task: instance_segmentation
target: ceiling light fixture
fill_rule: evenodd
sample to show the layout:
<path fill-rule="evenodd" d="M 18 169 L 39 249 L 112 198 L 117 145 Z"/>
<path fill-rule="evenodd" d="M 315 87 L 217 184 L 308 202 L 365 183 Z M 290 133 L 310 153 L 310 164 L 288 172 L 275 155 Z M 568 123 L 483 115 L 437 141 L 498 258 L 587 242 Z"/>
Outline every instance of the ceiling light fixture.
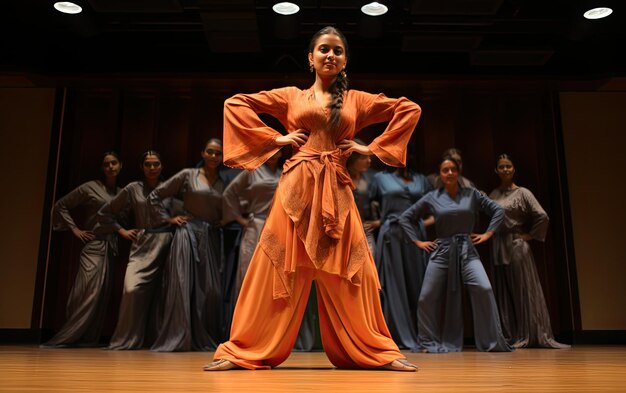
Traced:
<path fill-rule="evenodd" d="M 272 7 L 273 11 L 279 14 L 284 15 L 291 15 L 295 14 L 300 11 L 299 10 L 299 6 L 293 3 L 287 2 L 279 2 L 281 3 L 277 3 Z"/>
<path fill-rule="evenodd" d="M 373 2 L 362 6 L 361 11 L 365 14 L 369 16 L 380 16 L 388 12 L 388 7 L 383 4 L 377 2 Z"/>
<path fill-rule="evenodd" d="M 55 2 L 54 7 L 57 11 L 68 14 L 77 14 L 81 12 L 82 12 L 82 8 L 78 5 L 74 3 L 70 2 Z"/>
<path fill-rule="evenodd" d="M 607 17 L 612 14 L 613 10 L 611 8 L 605 7 L 597 7 L 599 8 L 594 8 L 589 10 L 585 12 L 583 16 L 587 19 L 599 19 Z"/>

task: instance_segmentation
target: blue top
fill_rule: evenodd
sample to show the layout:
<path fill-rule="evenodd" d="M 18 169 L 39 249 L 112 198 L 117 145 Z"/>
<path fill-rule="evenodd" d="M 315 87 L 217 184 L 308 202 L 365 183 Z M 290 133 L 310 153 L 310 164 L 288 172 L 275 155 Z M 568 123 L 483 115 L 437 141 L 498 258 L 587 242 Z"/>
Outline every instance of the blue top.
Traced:
<path fill-rule="evenodd" d="M 384 172 L 375 173 L 374 180 L 374 199 L 381 201 L 381 216 L 383 221 L 391 217 L 400 215 L 414 203 L 432 189 L 425 176 L 414 173 L 410 182 L 404 182 L 400 176 L 394 173 Z"/>
<path fill-rule="evenodd" d="M 435 219 L 435 226 L 437 237 L 446 238 L 459 234 L 470 234 L 475 224 L 476 214 L 479 210 L 489 215 L 491 219 L 487 231 L 495 232 L 503 221 L 505 212 L 503 208 L 474 188 L 459 187 L 456 198 L 452 199 L 443 187 L 429 192 L 404 212 L 399 219 L 400 224 L 413 242 L 419 238 L 412 224 L 425 215 L 433 215 Z"/>

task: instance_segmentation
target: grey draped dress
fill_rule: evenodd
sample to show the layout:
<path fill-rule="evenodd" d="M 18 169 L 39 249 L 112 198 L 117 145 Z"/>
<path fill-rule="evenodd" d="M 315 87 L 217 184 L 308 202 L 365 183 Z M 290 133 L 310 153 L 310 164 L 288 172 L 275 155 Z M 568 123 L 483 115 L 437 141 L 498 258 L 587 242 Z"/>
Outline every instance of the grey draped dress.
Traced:
<path fill-rule="evenodd" d="M 153 189 L 142 181 L 136 181 L 127 185 L 110 201 L 102 207 L 98 213 L 98 224 L 96 231 L 117 231 L 124 227 L 120 222 L 120 217 L 129 217 L 132 212 L 134 219 L 132 227 L 139 230 L 136 240 L 131 245 L 124 281 L 123 291 L 117 324 L 109 345 L 108 349 L 139 349 L 143 347 L 146 337 L 148 320 L 155 324 L 157 319 L 153 312 L 156 306 L 155 295 L 160 283 L 162 266 L 172 239 L 172 232 L 169 225 L 159 227 L 151 217 L 147 197 Z M 149 330 L 154 332 L 158 329 L 154 326 Z"/>
<path fill-rule="evenodd" d="M 406 182 L 395 173 L 381 172 L 374 175 L 375 189 L 375 198 L 379 200 L 381 205 L 381 224 L 378 235 L 375 253 L 375 261 L 379 276 L 381 287 L 381 298 L 383 311 L 387 325 L 396 344 L 402 349 L 410 349 L 417 347 L 417 306 L 423 279 L 428 260 L 425 252 L 415 246 L 406 235 L 399 224 L 398 219 L 401 214 L 431 189 L 427 179 L 422 174 L 413 174 L 410 182 Z M 425 239 L 425 230 L 422 220 L 415 220 L 415 232 L 420 239 Z"/>
<path fill-rule="evenodd" d="M 420 240 L 412 224 L 425 214 L 432 214 L 435 218 L 436 241 L 437 247 L 431 254 L 419 299 L 418 315 L 419 345 L 413 350 L 433 353 L 462 351 L 463 339 L 462 283 L 467 286 L 472 308 L 476 348 L 480 351 L 513 351 L 503 335 L 497 306 L 490 282 L 470 237 L 475 221 L 476 214 L 479 210 L 492 217 L 487 231 L 495 232 L 504 219 L 504 211 L 500 206 L 474 188 L 459 187 L 458 193 L 454 199 L 443 188 L 431 191 L 402 214 L 399 220 L 402 226 L 412 241 Z"/>
<path fill-rule="evenodd" d="M 115 233 L 99 233 L 95 239 L 86 243 L 82 249 L 79 259 L 79 267 L 66 306 L 66 321 L 59 331 L 47 342 L 42 346 L 47 347 L 97 346 L 99 341 L 111 288 L 112 281 L 110 277 L 112 264 L 117 256 L 117 237 Z M 56 202 L 52 211 L 52 222 L 54 230 L 69 230 L 78 227 L 71 216 L 70 211 L 76 208 L 82 208 L 85 220 L 80 229 L 93 231 L 97 222 L 97 211 L 114 196 L 101 181 L 95 180 L 84 183 Z"/>
<path fill-rule="evenodd" d="M 522 187 L 505 189 L 494 189 L 489 196 L 505 209 L 505 221 L 492 239 L 492 258 L 495 268 L 495 277 L 494 290 L 499 309 L 504 334 L 511 345 L 518 348 L 524 347 L 565 348 L 570 346 L 556 342 L 553 335 L 548 311 L 531 248 L 527 242 L 519 236 L 527 232 L 533 239 L 544 242 L 547 231 L 549 220 L 547 215 L 530 190 Z"/>
<path fill-rule="evenodd" d="M 192 217 L 188 222 L 176 228 L 163 270 L 163 312 L 157 337 L 151 348 L 154 351 L 172 351 L 213 350 L 221 340 L 222 324 L 222 308 L 221 275 L 223 264 L 221 230 L 219 226 L 222 215 L 222 193 L 225 187 L 225 181 L 219 177 L 212 186 L 200 181 L 200 168 L 183 169 L 159 186 L 147 197 L 156 222 L 165 222 L 170 216 L 163 201 L 167 198 L 176 196 L 182 199 L 185 214 Z"/>

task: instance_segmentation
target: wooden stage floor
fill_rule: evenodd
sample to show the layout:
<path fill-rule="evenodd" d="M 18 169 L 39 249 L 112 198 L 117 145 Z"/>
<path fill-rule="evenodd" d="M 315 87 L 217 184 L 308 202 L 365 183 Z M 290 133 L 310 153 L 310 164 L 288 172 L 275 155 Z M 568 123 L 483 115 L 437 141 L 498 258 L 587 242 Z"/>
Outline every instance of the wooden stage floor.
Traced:
<path fill-rule="evenodd" d="M 154 353 L 146 350 L 136 351 L 109 351 L 101 349 L 41 349 L 35 346 L 15 346 L 0 346 L 0 392 L 246 392 L 287 392 L 310 391 L 337 392 L 536 392 L 626 392 L 626 346 L 578 346 L 566 350 L 525 349 L 510 353 L 481 353 L 471 349 L 461 353 L 445 354 L 422 354 L 406 353 L 407 359 L 419 365 L 420 370 L 415 373 L 334 369 L 322 352 L 306 353 L 294 353 L 281 367 L 268 371 L 255 371 L 203 372 L 201 366 L 210 360 L 212 353 Z"/>

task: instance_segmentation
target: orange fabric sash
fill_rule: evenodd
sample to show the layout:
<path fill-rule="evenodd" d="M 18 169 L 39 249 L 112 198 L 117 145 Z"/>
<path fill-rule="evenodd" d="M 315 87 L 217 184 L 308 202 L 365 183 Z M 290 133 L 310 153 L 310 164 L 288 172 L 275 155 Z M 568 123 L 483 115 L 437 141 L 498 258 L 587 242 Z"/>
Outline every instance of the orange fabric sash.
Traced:
<path fill-rule="evenodd" d="M 318 159 L 324 166 L 323 176 L 322 207 L 322 214 L 325 233 L 330 237 L 336 239 L 340 239 L 342 234 L 338 227 L 338 223 L 337 198 L 335 192 L 338 188 L 338 184 L 345 185 L 349 185 L 354 188 L 351 178 L 345 166 L 347 158 L 340 149 L 322 152 L 306 146 L 304 146 L 286 162 L 283 168 L 283 173 L 287 173 L 292 168 L 303 161 L 310 161 Z"/>

